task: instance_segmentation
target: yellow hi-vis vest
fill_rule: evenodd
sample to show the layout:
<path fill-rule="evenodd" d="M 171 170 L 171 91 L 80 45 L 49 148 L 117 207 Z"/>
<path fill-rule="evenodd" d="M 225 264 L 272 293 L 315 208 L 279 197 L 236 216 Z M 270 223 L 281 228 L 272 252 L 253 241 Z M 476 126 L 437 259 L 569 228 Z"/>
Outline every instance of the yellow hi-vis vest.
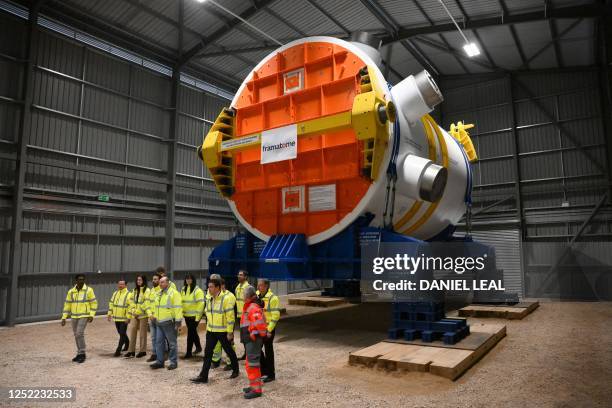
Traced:
<path fill-rule="evenodd" d="M 115 291 L 112 296 L 109 302 L 109 306 L 108 315 L 112 317 L 113 321 L 118 322 L 123 322 L 127 321 L 128 317 L 128 312 L 129 304 L 128 302 L 129 292 L 127 288 L 123 288 L 125 289 Z"/>
<path fill-rule="evenodd" d="M 97 311 L 97 306 L 98 306 L 93 289 L 84 284 L 81 290 L 77 290 L 76 285 L 67 292 L 63 310 L 62 319 L 66 319 L 69 317 L 73 319 L 85 318 L 90 317 L 94 317 Z"/>
<path fill-rule="evenodd" d="M 188 292 L 189 287 L 184 287 L 182 291 L 181 291 L 183 311 L 183 316 L 194 317 L 197 322 L 201 319 L 204 312 L 205 300 L 204 291 L 196 285 L 192 292 Z"/>
<path fill-rule="evenodd" d="M 234 331 L 235 317 L 234 313 L 235 297 L 232 301 L 233 296 L 228 296 L 229 292 L 225 291 L 225 295 L 222 291 L 216 297 L 212 297 L 209 293 L 207 296 L 206 309 L 205 308 L 207 323 L 207 331 L 214 332 L 226 332 L 230 333 Z"/>
<path fill-rule="evenodd" d="M 157 301 L 157 298 L 160 292 L 161 292 L 161 288 L 158 286 L 151 288 L 149 293 L 147 313 L 149 317 L 153 316 L 153 315 L 154 309 L 153 311 L 154 306 Z"/>
<path fill-rule="evenodd" d="M 180 322 L 183 316 L 182 309 L 182 302 L 180 293 L 169 287 L 165 290 L 160 290 L 158 296 L 156 297 L 155 304 L 149 305 L 153 310 L 152 314 L 156 319 L 156 323 L 161 323 L 171 321 Z"/>
<path fill-rule="evenodd" d="M 128 299 L 128 313 L 127 315 L 128 319 L 136 318 L 139 319 L 147 318 L 149 313 L 150 294 L 151 290 L 147 287 L 142 287 L 140 288 L 136 288 L 129 292 Z M 138 290 L 140 290 L 137 302 L 136 299 L 136 295 Z"/>
<path fill-rule="evenodd" d="M 236 286 L 235 291 L 236 302 L 237 308 L 237 314 L 238 318 L 241 318 L 243 309 L 244 307 L 244 289 L 249 285 L 248 281 L 246 281 L 241 284 L 240 283 Z"/>
<path fill-rule="evenodd" d="M 169 288 L 171 288 L 176 291 L 178 291 L 177 287 L 176 287 L 175 283 L 169 280 Z"/>
<path fill-rule="evenodd" d="M 278 296 L 274 294 L 271 290 L 268 290 L 265 295 L 262 299 L 264 302 L 264 312 L 266 320 L 268 323 L 267 331 L 270 332 L 274 329 L 280 318 L 280 300 Z M 257 295 L 259 296 L 261 292 L 257 291 Z"/>

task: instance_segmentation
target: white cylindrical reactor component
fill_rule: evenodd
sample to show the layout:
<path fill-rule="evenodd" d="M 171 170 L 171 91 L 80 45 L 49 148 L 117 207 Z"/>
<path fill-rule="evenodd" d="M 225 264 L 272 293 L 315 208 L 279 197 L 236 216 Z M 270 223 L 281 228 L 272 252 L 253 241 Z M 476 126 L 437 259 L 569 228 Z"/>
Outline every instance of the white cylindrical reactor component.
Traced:
<path fill-rule="evenodd" d="M 445 188 L 447 179 L 447 169 L 434 163 L 433 161 L 416 155 L 408 154 L 403 161 L 398 167 L 397 172 L 398 175 L 397 186 L 399 186 L 400 192 L 414 200 L 424 200 L 430 202 L 435 202 L 441 198 Z"/>
<path fill-rule="evenodd" d="M 440 91 L 426 70 L 408 77 L 389 90 L 380 66 L 381 62 L 377 39 L 361 33 L 349 41 L 328 37 L 314 37 L 297 40 L 283 46 L 263 59 L 246 78 L 231 104 L 240 125 L 237 137 L 252 140 L 252 134 L 263 129 L 270 138 L 279 136 L 269 130 L 285 124 L 285 118 L 296 116 L 296 123 L 351 113 L 351 106 L 358 94 L 369 92 L 376 86 L 378 97 L 384 100 L 381 106 L 396 106 L 397 122 L 390 121 L 382 114 L 379 122 L 384 124 L 385 137 L 378 136 L 376 143 L 361 140 L 347 130 L 302 137 L 292 136 L 296 142 L 297 156 L 268 164 L 258 161 L 261 154 L 258 145 L 233 155 L 234 177 L 231 195 L 226 196 L 231 209 L 247 230 L 264 240 L 275 234 L 304 233 L 309 244 L 317 244 L 336 236 L 365 214 L 373 214 L 371 226 L 384 227 L 386 208 L 393 208 L 392 222 L 395 232 L 421 239 L 430 239 L 457 222 L 465 212 L 470 174 L 469 165 L 462 146 L 427 115 L 443 100 Z M 389 184 L 386 172 L 392 160 L 397 172 L 394 202 L 390 203 L 385 193 Z M 370 168 L 362 166 L 375 159 L 379 170 L 371 177 Z M 367 149 L 379 149 L 376 155 L 368 156 Z M 228 182 L 221 173 L 219 180 Z"/>
<path fill-rule="evenodd" d="M 397 109 L 401 112 L 410 123 L 413 123 L 424 115 L 432 111 L 434 107 L 443 101 L 440 91 L 428 72 L 424 70 L 416 75 L 411 75 L 403 80 L 392 88 L 391 92 Z"/>

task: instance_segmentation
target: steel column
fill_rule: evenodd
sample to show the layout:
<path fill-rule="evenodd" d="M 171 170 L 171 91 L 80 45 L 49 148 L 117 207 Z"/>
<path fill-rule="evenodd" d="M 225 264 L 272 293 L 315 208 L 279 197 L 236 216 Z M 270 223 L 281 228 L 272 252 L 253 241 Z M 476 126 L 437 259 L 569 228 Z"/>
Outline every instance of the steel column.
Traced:
<path fill-rule="evenodd" d="M 171 112 L 169 136 L 169 140 L 167 144 L 167 188 L 166 211 L 165 234 L 164 261 L 170 279 L 174 278 L 175 219 L 176 195 L 176 160 L 178 129 L 178 96 L 180 88 L 180 73 L 181 63 L 177 62 L 173 70 L 171 94 Z M 179 0 L 178 7 L 179 22 L 178 49 L 177 61 L 180 61 L 182 57 L 183 39 L 184 11 L 184 0 Z"/>
<path fill-rule="evenodd" d="M 39 9 L 44 1 L 39 0 L 32 3 L 29 11 L 28 32 L 25 53 L 26 57 L 22 88 L 23 105 L 20 120 L 20 136 L 18 141 L 16 171 L 13 193 L 13 204 L 12 223 L 11 250 L 9 262 L 11 280 L 8 292 L 6 313 L 8 326 L 14 325 L 17 314 L 18 300 L 18 279 L 20 274 L 21 254 L 21 231 L 23 227 L 23 215 L 22 211 L 27 157 L 27 147 L 31 130 L 31 109 L 33 97 L 33 77 L 35 61 L 38 49 L 39 33 L 37 23 Z"/>

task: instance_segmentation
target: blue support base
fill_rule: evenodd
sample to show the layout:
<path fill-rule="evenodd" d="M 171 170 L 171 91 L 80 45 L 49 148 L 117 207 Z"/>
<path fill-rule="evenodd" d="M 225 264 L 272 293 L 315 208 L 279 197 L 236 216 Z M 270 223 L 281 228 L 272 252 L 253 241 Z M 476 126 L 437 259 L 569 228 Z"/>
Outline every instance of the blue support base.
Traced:
<path fill-rule="evenodd" d="M 304 234 L 275 235 L 265 242 L 248 233 L 239 234 L 215 248 L 209 257 L 209 272 L 233 277 L 239 269 L 246 269 L 251 276 L 285 281 L 294 280 L 311 280 L 318 279 L 334 281 L 334 288 L 324 291 L 324 295 L 347 297 L 359 296 L 359 283 L 361 279 L 361 248 L 371 242 L 394 243 L 420 243 L 427 246 L 425 242 L 387 230 L 368 226 L 374 216 L 367 215 L 362 217 L 339 234 L 324 242 L 308 246 Z M 454 344 L 469 334 L 469 327 L 463 319 L 450 319 L 445 317 L 443 295 L 432 301 L 394 303 L 393 308 L 393 327 L 389 332 L 389 338 L 415 339 L 419 337 L 424 341 L 432 341 L 441 339 L 448 344 Z M 437 241 L 454 242 L 472 242 L 470 238 L 453 238 L 451 229 L 436 237 Z M 469 256 L 472 250 L 467 247 L 458 249 L 465 256 Z M 492 248 L 483 245 L 487 252 L 494 255 Z"/>

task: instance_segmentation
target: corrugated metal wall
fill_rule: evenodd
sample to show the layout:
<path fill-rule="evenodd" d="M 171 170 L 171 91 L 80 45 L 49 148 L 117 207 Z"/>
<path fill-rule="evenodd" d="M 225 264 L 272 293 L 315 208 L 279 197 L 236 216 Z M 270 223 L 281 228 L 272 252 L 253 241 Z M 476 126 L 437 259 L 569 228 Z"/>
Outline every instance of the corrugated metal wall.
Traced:
<path fill-rule="evenodd" d="M 19 267 L 17 322 L 58 317 L 66 291 L 75 273 L 86 273 L 104 306 L 120 275 L 132 280 L 137 272 L 147 272 L 164 263 L 168 146 L 171 141 L 171 82 L 170 78 L 41 29 L 33 77 L 32 126 L 27 153 L 23 208 L 22 252 Z M 189 271 L 201 277 L 207 267 L 207 256 L 217 243 L 232 236 L 236 224 L 225 203 L 218 195 L 196 156 L 195 147 L 227 100 L 181 85 L 178 100 L 179 122 L 178 128 L 175 242 L 175 281 Z M 0 273 L 5 276 L 8 272 L 11 203 L 10 194 L 15 168 L 14 152 L 19 130 L 18 123 L 23 73 L 23 54 L 25 22 L 0 13 L 0 202 Z M 109 195 L 110 203 L 97 201 L 99 195 Z M 1 301 L 0 320 L 4 320 L 5 301 Z"/>
<path fill-rule="evenodd" d="M 513 282 L 524 276 L 523 293 L 527 296 L 545 296 L 589 299 L 604 298 L 609 291 L 599 291 L 595 297 L 589 285 L 567 283 L 567 267 L 553 272 L 550 286 L 539 287 L 569 242 L 610 187 L 609 164 L 606 149 L 610 139 L 604 132 L 598 71 L 591 69 L 464 77 L 442 80 L 441 87 L 446 98 L 441 107 L 442 125 L 446 128 L 459 119 L 477 126 L 470 132 L 480 159 L 474 165 L 474 213 L 492 206 L 475 217 L 476 236 L 486 242 L 493 240 L 501 247 L 522 247 L 522 265 L 512 264 Z M 608 200 L 604 206 L 591 221 L 580 239 L 582 250 L 599 259 L 612 251 L 611 213 Z M 571 269 L 579 275 L 584 257 L 576 256 Z M 612 273 L 599 267 L 591 282 Z M 511 232 L 505 239 L 496 230 Z M 499 268 L 507 269 L 505 264 Z"/>

